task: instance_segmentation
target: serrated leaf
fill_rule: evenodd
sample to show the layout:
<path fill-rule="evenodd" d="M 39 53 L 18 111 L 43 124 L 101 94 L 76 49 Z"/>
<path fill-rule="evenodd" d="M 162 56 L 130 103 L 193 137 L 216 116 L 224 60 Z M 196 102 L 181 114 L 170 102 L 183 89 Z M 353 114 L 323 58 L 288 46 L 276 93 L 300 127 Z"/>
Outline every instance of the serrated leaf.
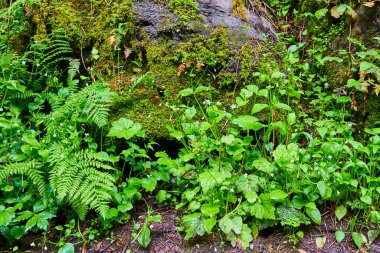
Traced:
<path fill-rule="evenodd" d="M 335 233 L 335 237 L 337 242 L 340 243 L 345 237 L 345 233 L 343 231 L 339 230 L 338 229 Z"/>
<path fill-rule="evenodd" d="M 135 136 L 140 137 L 144 137 L 145 133 L 142 129 L 140 124 L 136 123 L 129 119 L 124 118 L 120 118 L 119 120 L 112 122 L 112 126 L 108 134 L 109 137 L 126 138 L 124 139 L 128 140 Z"/>
<path fill-rule="evenodd" d="M 15 216 L 15 214 L 10 212 L 7 210 L 1 210 L 0 213 L 0 226 L 6 226 L 10 224 Z"/>
<path fill-rule="evenodd" d="M 211 204 L 203 204 L 201 207 L 201 212 L 206 215 L 211 216 L 215 215 L 215 214 L 219 213 L 219 207 L 215 206 Z"/>
<path fill-rule="evenodd" d="M 315 12 L 315 16 L 317 19 L 321 19 L 323 17 L 327 14 L 328 10 L 327 8 L 322 8 L 324 9 L 319 9 L 319 10 Z"/>
<path fill-rule="evenodd" d="M 339 221 L 347 214 L 347 210 L 345 206 L 341 205 L 339 206 L 335 209 L 335 214 Z"/>

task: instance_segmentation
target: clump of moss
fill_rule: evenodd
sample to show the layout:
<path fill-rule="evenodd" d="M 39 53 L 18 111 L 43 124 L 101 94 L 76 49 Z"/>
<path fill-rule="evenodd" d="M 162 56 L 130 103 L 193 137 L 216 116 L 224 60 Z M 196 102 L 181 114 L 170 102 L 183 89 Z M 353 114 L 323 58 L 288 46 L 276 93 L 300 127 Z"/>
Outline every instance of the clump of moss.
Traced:
<path fill-rule="evenodd" d="M 183 21 L 187 21 L 196 20 L 199 9 L 198 3 L 192 0 L 171 0 L 168 5 L 168 8 L 175 14 Z"/>

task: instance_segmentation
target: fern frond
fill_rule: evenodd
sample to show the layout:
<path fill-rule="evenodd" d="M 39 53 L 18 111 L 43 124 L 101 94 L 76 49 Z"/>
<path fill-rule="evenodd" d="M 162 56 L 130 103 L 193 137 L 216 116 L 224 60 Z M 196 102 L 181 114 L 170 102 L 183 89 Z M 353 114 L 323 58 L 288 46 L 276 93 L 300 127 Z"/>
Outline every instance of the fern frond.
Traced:
<path fill-rule="evenodd" d="M 49 180 L 52 188 L 57 195 L 58 199 L 62 201 L 66 200 L 77 212 L 80 217 L 83 219 L 88 209 L 92 209 L 104 216 L 108 208 L 108 204 L 112 197 L 108 192 L 114 187 L 114 178 L 106 171 L 114 170 L 114 168 L 108 165 L 110 160 L 98 154 L 83 150 L 79 152 L 75 152 L 68 154 L 65 151 L 63 146 L 58 144 L 51 149 L 48 161 L 51 165 Z M 81 208 L 81 206 L 86 206 L 86 208 Z"/>
<path fill-rule="evenodd" d="M 48 194 L 45 185 L 45 179 L 41 174 L 43 173 L 39 170 L 43 167 L 40 163 L 33 161 L 30 161 L 26 162 L 21 162 L 4 165 L 2 169 L 1 167 L 0 174 L 0 182 L 10 177 L 10 176 L 19 175 L 24 175 L 28 177 L 36 187 L 39 193 L 42 197 L 45 202 L 47 202 L 49 198 L 48 199 Z"/>

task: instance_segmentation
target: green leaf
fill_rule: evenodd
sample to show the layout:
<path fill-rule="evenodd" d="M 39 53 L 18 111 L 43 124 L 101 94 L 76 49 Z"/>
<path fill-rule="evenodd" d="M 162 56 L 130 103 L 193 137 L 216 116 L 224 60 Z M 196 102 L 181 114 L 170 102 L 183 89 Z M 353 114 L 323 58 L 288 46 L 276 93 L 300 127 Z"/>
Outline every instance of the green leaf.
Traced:
<path fill-rule="evenodd" d="M 166 194 L 167 194 L 165 190 L 160 190 L 157 195 L 156 198 L 159 203 L 162 203 L 166 198 Z"/>
<path fill-rule="evenodd" d="M 323 139 L 328 131 L 328 128 L 326 127 L 320 127 L 316 129 L 319 135 L 320 135 Z"/>
<path fill-rule="evenodd" d="M 341 205 L 339 206 L 335 209 L 335 214 L 339 221 L 347 214 L 347 210 L 345 206 Z"/>
<path fill-rule="evenodd" d="M 124 213 L 128 211 L 133 209 L 133 206 L 131 202 L 126 203 L 128 204 L 123 204 L 118 206 L 118 211 L 121 211 L 119 212 Z"/>
<path fill-rule="evenodd" d="M 192 88 L 187 88 L 185 89 L 184 89 L 179 92 L 179 96 L 183 96 L 184 97 L 194 94 L 194 92 Z"/>
<path fill-rule="evenodd" d="M 372 201 L 372 198 L 369 196 L 364 196 L 360 198 L 361 201 L 369 205 L 371 205 Z"/>
<path fill-rule="evenodd" d="M 326 237 L 317 237 L 316 240 L 316 246 L 320 249 L 322 249 L 324 246 L 326 242 Z"/>
<path fill-rule="evenodd" d="M 266 108 L 269 107 L 267 104 L 255 104 L 252 109 L 251 114 L 254 114 L 261 111 Z"/>
<path fill-rule="evenodd" d="M 140 245 L 144 248 L 146 248 L 149 244 L 151 240 L 150 234 L 150 230 L 147 226 L 143 226 L 142 230 L 141 231 L 139 236 L 138 237 L 138 241 Z"/>
<path fill-rule="evenodd" d="M 211 234 L 213 228 L 216 224 L 217 221 L 215 220 L 217 219 L 211 218 L 207 219 L 204 222 L 205 229 L 208 234 Z"/>
<path fill-rule="evenodd" d="M 289 113 L 287 116 L 287 123 L 290 125 L 292 125 L 296 123 L 297 117 L 296 119 L 296 114 L 294 113 Z"/>
<path fill-rule="evenodd" d="M 315 12 L 315 16 L 317 19 L 321 19 L 322 17 L 326 16 L 327 12 L 328 14 L 328 9 L 326 8 L 322 8 L 324 9 L 319 9 L 319 10 Z"/>
<path fill-rule="evenodd" d="M 230 216 L 224 216 L 219 222 L 219 226 L 222 231 L 226 234 L 229 234 L 233 228 L 233 225 L 234 227 L 232 220 L 228 217 Z"/>
<path fill-rule="evenodd" d="M 313 208 L 307 207 L 306 210 L 307 215 L 311 218 L 312 221 L 319 225 L 321 225 L 321 216 L 320 212 L 317 208 Z"/>
<path fill-rule="evenodd" d="M 339 244 L 345 237 L 345 233 L 342 231 L 341 230 L 337 230 L 335 233 L 336 240 Z"/>
<path fill-rule="evenodd" d="M 218 213 L 219 213 L 219 207 L 215 206 L 211 204 L 203 204 L 201 207 L 201 212 L 205 215 L 212 216 Z"/>
<path fill-rule="evenodd" d="M 317 187 L 319 191 L 322 198 L 323 199 L 329 199 L 332 195 L 332 189 L 326 184 L 327 183 L 323 181 L 319 181 L 317 184 Z"/>
<path fill-rule="evenodd" d="M 258 118 L 254 117 L 255 116 L 246 115 L 242 115 L 232 120 L 232 123 L 237 125 L 245 130 L 250 130 L 256 128 L 255 123 L 258 122 Z"/>
<path fill-rule="evenodd" d="M 285 76 L 285 74 L 281 72 L 273 72 L 271 76 L 271 78 L 276 79 L 280 79 Z"/>
<path fill-rule="evenodd" d="M 231 134 L 226 135 L 222 136 L 221 141 L 221 142 L 226 144 L 229 145 L 235 140 L 235 137 Z"/>
<path fill-rule="evenodd" d="M 273 191 L 269 194 L 270 198 L 270 199 L 275 200 L 283 200 L 287 198 L 288 196 L 289 195 L 285 192 L 281 190 L 275 190 Z"/>
<path fill-rule="evenodd" d="M 204 91 L 208 91 L 209 89 L 209 87 L 203 86 L 199 86 L 195 89 L 194 94 L 196 94 Z"/>
<path fill-rule="evenodd" d="M 71 243 L 65 243 L 64 245 L 59 248 L 58 253 L 75 253 L 75 249 L 73 244 Z"/>
<path fill-rule="evenodd" d="M 192 213 L 194 214 L 187 215 L 183 217 L 183 223 L 185 228 L 186 234 L 185 238 L 186 240 L 197 235 L 202 236 L 206 231 L 204 225 L 204 220 L 205 220 L 200 213 Z"/>
<path fill-rule="evenodd" d="M 149 177 L 147 178 L 143 178 L 141 182 L 141 186 L 148 191 L 153 191 L 155 188 L 157 184 L 157 179 L 153 177 Z"/>
<path fill-rule="evenodd" d="M 362 245 L 363 241 L 362 234 L 356 232 L 352 232 L 352 237 L 354 241 L 354 242 L 358 249 L 360 249 Z"/>
<path fill-rule="evenodd" d="M 144 137 L 145 133 L 142 129 L 140 124 L 136 123 L 129 119 L 121 118 L 119 120 L 112 122 L 112 126 L 108 134 L 109 137 L 126 138 L 124 139 L 128 140 L 135 136 L 140 137 Z"/>
<path fill-rule="evenodd" d="M 241 234 L 243 225 L 243 221 L 241 217 L 242 216 L 234 216 L 232 219 L 233 226 L 233 230 L 235 233 L 236 234 Z"/>
<path fill-rule="evenodd" d="M 36 215 L 34 216 L 28 220 L 25 226 L 25 230 L 27 231 L 31 229 L 37 224 L 37 220 Z"/>
<path fill-rule="evenodd" d="M 289 105 L 282 103 L 278 103 L 274 104 L 274 106 L 275 108 L 289 111 L 292 111 L 291 107 Z"/>
<path fill-rule="evenodd" d="M 7 226 L 11 223 L 15 216 L 16 215 L 12 212 L 9 212 L 6 208 L 5 210 L 1 210 L 0 213 L 0 226 Z"/>

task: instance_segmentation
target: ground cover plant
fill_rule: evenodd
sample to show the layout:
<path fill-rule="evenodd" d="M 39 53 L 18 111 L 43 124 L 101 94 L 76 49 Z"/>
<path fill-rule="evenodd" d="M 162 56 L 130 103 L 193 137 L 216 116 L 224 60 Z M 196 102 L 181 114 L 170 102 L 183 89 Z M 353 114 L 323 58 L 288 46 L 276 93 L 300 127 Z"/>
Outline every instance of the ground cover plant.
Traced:
<path fill-rule="evenodd" d="M 44 5 L 41 1 L 20 0 L 1 6 L 0 23 L 0 68 L 2 74 L 0 78 L 0 230 L 2 246 L 17 252 L 20 240 L 34 234 L 42 235 L 36 246 L 33 240 L 30 246 L 58 252 L 76 252 L 79 246 L 91 244 L 103 234 L 112 238 L 114 225 L 134 222 L 130 242 L 138 242 L 144 249 L 150 245 L 153 226 L 164 218 L 152 206 L 149 199 L 183 213 L 178 219 L 178 229 L 186 239 L 214 234 L 241 250 L 246 250 L 261 232 L 275 227 L 287 231 L 295 248 L 307 225 L 321 226 L 324 208 L 333 209 L 338 222 L 349 218 L 349 228 L 335 230 L 336 242 L 341 243 L 349 236 L 357 248 L 363 251 L 369 249 L 379 234 L 380 158 L 380 117 L 375 113 L 365 122 L 371 104 L 378 104 L 380 89 L 380 38 L 372 35 L 368 44 L 348 35 L 348 47 L 333 48 L 329 46 L 347 29 L 347 23 L 357 15 L 355 9 L 362 5 L 369 9 L 377 7 L 378 1 L 359 3 L 349 1 L 322 3 L 308 7 L 308 1 L 269 1 L 264 3 L 278 24 L 277 40 L 265 38 L 253 49 L 249 46 L 243 47 L 239 53 L 229 53 L 225 30 L 214 30 L 207 42 L 200 37 L 180 45 L 168 61 L 179 66 L 172 74 L 187 83 L 176 93 L 165 90 L 153 98 L 169 111 L 166 129 L 169 141 L 179 147 L 175 152 L 147 136 L 141 122 L 135 122 L 124 115 L 111 116 L 114 110 L 140 88 L 150 91 L 155 88 L 155 75 L 144 67 L 155 60 L 144 62 L 144 53 L 136 54 L 123 48 L 131 35 L 129 19 L 113 16 L 110 40 L 112 58 L 118 63 L 109 77 L 102 69 L 101 52 L 95 47 L 77 52 L 64 28 L 53 29 L 44 36 L 32 34 L 31 13 Z M 170 1 L 167 6 L 190 27 L 199 10 L 197 3 L 192 1 Z M 134 78 L 129 86 L 119 87 L 124 75 L 121 54 L 129 62 Z M 225 73 L 235 58 L 242 62 L 239 74 Z M 142 206 L 145 212 L 140 221 L 131 220 L 131 213 Z M 315 241 L 317 248 L 323 249 L 327 239 L 320 235 Z M 81 227 L 87 218 L 91 221 L 83 233 Z M 98 2 L 90 1 L 92 11 Z M 190 45 L 195 42 L 195 52 Z"/>

